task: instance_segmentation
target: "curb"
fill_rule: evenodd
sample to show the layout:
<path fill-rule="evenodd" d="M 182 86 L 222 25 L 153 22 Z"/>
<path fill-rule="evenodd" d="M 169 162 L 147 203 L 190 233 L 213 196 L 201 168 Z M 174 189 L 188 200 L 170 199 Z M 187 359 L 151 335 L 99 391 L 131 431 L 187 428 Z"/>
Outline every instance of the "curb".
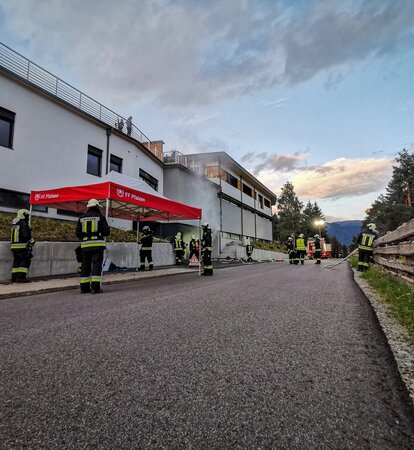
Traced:
<path fill-rule="evenodd" d="M 0 300 L 12 298 L 24 297 L 47 293 L 56 292 L 79 289 L 79 284 L 69 285 L 40 288 L 38 289 L 33 289 L 29 291 L 15 292 L 0 294 Z M 120 284 L 129 282 L 160 278 L 164 277 L 187 274 L 193 274 L 197 272 L 188 270 L 183 270 L 182 272 L 168 273 L 162 273 L 156 274 L 155 270 L 153 274 L 149 275 L 142 274 L 142 275 L 138 277 L 119 279 L 104 281 L 101 284 L 104 285 Z"/>
<path fill-rule="evenodd" d="M 381 300 L 381 296 L 371 288 L 358 271 L 352 268 L 354 279 L 369 301 L 375 313 L 381 328 L 389 345 L 398 369 L 400 376 L 408 391 L 410 399 L 414 404 L 414 347 L 408 344 L 406 331 L 394 318 L 388 310 L 387 305 Z"/>

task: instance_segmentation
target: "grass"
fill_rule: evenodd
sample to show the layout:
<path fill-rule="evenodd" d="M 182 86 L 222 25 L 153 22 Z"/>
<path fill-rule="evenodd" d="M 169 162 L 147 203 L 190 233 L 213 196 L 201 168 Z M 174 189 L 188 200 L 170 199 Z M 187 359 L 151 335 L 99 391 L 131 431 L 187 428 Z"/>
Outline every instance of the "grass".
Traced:
<path fill-rule="evenodd" d="M 404 282 L 399 280 L 394 276 L 374 267 L 371 265 L 370 269 L 361 275 L 367 282 L 381 297 L 381 298 L 397 321 L 406 329 L 411 344 L 414 344 L 414 289 L 409 285 Z M 351 266 L 357 268 L 357 258 L 351 258 Z"/>
<path fill-rule="evenodd" d="M 78 240 L 75 234 L 76 222 L 72 221 L 40 217 L 32 216 L 32 235 L 36 241 L 54 241 L 65 242 L 78 241 Z M 107 241 L 122 242 L 136 242 L 136 231 L 122 230 L 117 228 L 111 227 L 111 233 Z M 15 214 L 6 213 L 0 212 L 0 241 L 10 241 L 10 227 Z M 154 242 L 164 242 L 164 239 L 154 237 Z"/>
<path fill-rule="evenodd" d="M 282 252 L 286 252 L 286 248 L 284 245 L 277 243 L 270 243 L 257 241 L 253 241 L 252 244 L 255 248 L 264 250 L 268 250 Z"/>

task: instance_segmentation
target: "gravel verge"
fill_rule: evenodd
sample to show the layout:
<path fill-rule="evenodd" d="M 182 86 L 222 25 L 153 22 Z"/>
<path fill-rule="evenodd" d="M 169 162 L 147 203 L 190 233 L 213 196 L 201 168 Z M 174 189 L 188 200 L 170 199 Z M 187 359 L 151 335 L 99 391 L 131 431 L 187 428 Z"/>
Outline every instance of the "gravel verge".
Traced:
<path fill-rule="evenodd" d="M 362 278 L 361 273 L 353 269 L 355 280 L 370 302 L 376 314 L 381 327 L 389 344 L 397 365 L 401 377 L 409 392 L 411 400 L 414 405 L 414 346 L 408 343 L 408 338 L 405 330 L 396 320 L 392 315 L 387 306 L 383 301 L 380 295 L 370 287 L 368 283 Z"/>

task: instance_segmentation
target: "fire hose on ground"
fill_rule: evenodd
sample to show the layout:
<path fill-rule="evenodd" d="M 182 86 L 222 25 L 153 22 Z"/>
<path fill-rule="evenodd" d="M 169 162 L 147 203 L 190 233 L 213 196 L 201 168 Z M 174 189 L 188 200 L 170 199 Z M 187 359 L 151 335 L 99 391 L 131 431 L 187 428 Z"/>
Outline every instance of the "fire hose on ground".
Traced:
<path fill-rule="evenodd" d="M 335 267 L 341 264 L 347 260 L 347 259 L 358 251 L 358 248 L 353 251 L 347 256 L 341 260 L 337 262 L 330 264 L 324 265 L 323 268 L 330 268 L 330 269 Z"/>

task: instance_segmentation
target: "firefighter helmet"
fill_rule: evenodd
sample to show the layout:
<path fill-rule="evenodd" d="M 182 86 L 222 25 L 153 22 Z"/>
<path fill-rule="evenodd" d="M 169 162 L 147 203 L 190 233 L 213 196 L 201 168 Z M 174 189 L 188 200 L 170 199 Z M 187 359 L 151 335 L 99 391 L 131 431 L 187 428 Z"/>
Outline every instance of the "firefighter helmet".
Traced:
<path fill-rule="evenodd" d="M 87 204 L 87 208 L 96 207 L 100 207 L 100 204 L 98 200 L 96 199 L 90 199 Z"/>
<path fill-rule="evenodd" d="M 304 238 L 304 234 L 300 233 L 302 234 L 299 234 L 299 238 Z"/>
<path fill-rule="evenodd" d="M 202 227 L 205 228 L 209 228 L 210 226 L 208 222 L 206 220 L 204 223 L 203 221 Z"/>
<path fill-rule="evenodd" d="M 30 212 L 26 209 L 21 209 L 17 211 L 17 219 L 23 219 L 24 221 L 26 215 L 29 216 L 30 214 Z"/>
<path fill-rule="evenodd" d="M 145 231 L 150 231 L 150 230 L 149 226 L 144 226 L 142 230 Z"/>
<path fill-rule="evenodd" d="M 182 238 L 181 237 L 181 232 L 177 232 L 176 237 L 178 239 Z"/>
<path fill-rule="evenodd" d="M 292 237 L 288 237 L 288 241 L 290 241 L 294 239 Z"/>
<path fill-rule="evenodd" d="M 315 234 L 314 236 L 315 240 L 317 238 L 319 238 L 319 234 Z"/>
<path fill-rule="evenodd" d="M 367 226 L 368 229 L 372 231 L 375 231 L 376 229 L 376 225 L 373 223 L 369 223 Z"/>
<path fill-rule="evenodd" d="M 197 238 L 195 237 L 197 236 L 193 235 L 190 237 L 194 240 Z"/>

